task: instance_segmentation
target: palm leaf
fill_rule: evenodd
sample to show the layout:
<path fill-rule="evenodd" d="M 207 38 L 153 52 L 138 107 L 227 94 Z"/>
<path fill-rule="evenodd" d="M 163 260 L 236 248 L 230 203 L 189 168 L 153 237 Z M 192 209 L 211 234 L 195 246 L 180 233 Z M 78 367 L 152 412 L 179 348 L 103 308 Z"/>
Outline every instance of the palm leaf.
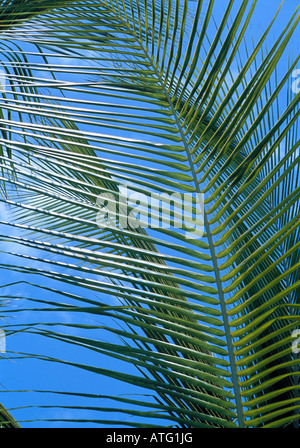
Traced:
<path fill-rule="evenodd" d="M 208 38 L 213 22 L 214 0 L 205 7 L 202 1 L 131 2 L 94 0 L 57 3 L 11 2 L 2 6 L 2 45 L 8 86 L 2 96 L 1 138 L 2 200 L 10 209 L 10 218 L 1 222 L 11 230 L 1 236 L 9 261 L 1 264 L 2 270 L 18 272 L 33 296 L 25 297 L 26 308 L 18 308 L 18 314 L 30 309 L 36 316 L 46 311 L 50 321 L 10 324 L 4 327 L 8 334 L 25 333 L 86 349 L 136 367 L 136 374 L 38 354 L 15 353 L 17 359 L 31 357 L 103 375 L 153 391 L 155 401 L 124 399 L 130 409 L 123 410 L 135 419 L 162 418 L 184 427 L 285 426 L 299 421 L 297 377 L 299 362 L 292 352 L 291 332 L 299 326 L 299 243 L 299 192 L 296 183 L 299 166 L 298 122 L 299 118 L 299 95 L 285 97 L 285 91 L 291 91 L 290 78 L 299 58 L 291 62 L 280 81 L 277 69 L 300 19 L 298 8 L 265 56 L 264 46 L 272 25 L 252 47 L 243 48 L 256 2 L 242 1 L 230 21 L 236 1 L 229 1 L 212 42 Z M 98 196 L 109 193 L 112 206 L 121 186 L 125 183 L 141 195 L 145 204 L 151 195 L 192 193 L 205 195 L 202 238 L 187 238 L 184 229 L 107 227 L 96 222 Z M 60 310 L 74 316 L 102 316 L 108 323 L 104 325 L 87 325 L 75 320 L 58 332 L 50 328 L 62 324 L 49 317 Z M 104 342 L 100 335 L 104 331 L 119 339 L 118 343 Z M 52 292 L 51 300 L 41 299 L 37 291 Z M 240 70 L 234 80 L 231 73 L 235 63 Z M 111 295 L 118 301 L 113 304 L 103 301 Z M 75 329 L 85 330 L 87 336 L 77 336 Z M 107 413 L 107 407 L 98 406 L 97 411 Z M 89 336 L 89 330 L 96 330 L 98 337 Z M 5 316 L 17 309 L 6 307 Z M 110 424 L 107 420 L 95 419 L 100 424 Z M 139 420 L 126 423 L 139 426 Z M 278 103 L 283 96 L 287 104 Z M 142 404 L 145 410 L 135 409 Z"/>

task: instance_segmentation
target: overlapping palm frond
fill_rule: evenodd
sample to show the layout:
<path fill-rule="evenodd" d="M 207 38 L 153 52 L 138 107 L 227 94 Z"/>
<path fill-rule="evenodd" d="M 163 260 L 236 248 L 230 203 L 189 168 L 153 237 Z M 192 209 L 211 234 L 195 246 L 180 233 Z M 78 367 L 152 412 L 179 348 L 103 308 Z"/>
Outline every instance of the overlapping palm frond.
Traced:
<path fill-rule="evenodd" d="M 101 389 L 94 394 L 58 391 L 57 396 L 81 395 L 95 399 L 109 398 L 126 406 L 119 411 L 132 416 L 121 425 L 150 426 L 157 419 L 181 427 L 267 427 L 299 424 L 299 360 L 292 351 L 292 331 L 299 327 L 299 151 L 299 94 L 291 93 L 291 79 L 300 57 L 291 62 L 279 80 L 277 68 L 300 21 L 299 8 L 265 55 L 264 49 L 273 21 L 254 46 L 244 45 L 256 1 L 228 1 L 216 29 L 213 24 L 215 2 L 113 0 L 61 1 L 48 5 L 29 1 L 2 3 L 3 24 L 1 37 L 2 67 L 7 81 L 1 97 L 1 187 L 10 218 L 1 222 L 3 249 L 6 255 L 0 266 L 2 272 L 14 272 L 27 285 L 24 306 L 3 308 L 7 320 L 13 311 L 19 319 L 3 327 L 8 334 L 30 334 L 95 352 L 95 365 L 34 352 L 34 358 L 75 367 L 149 389 L 154 398 L 141 400 L 105 394 Z M 161 193 L 204 195 L 202 238 L 186 233 L 186 228 L 135 228 L 99 222 L 99 197 L 109 198 L 108 205 L 114 206 L 126 185 L 141 196 L 140 213 L 150 197 L 161 198 Z M 102 355 L 137 368 L 134 372 L 100 366 L 98 362 Z M 18 279 L 6 295 L 13 303 L 21 286 Z M 90 423 L 120 424 L 118 420 L 91 417 Z M 66 311 L 72 321 L 65 324 L 51 317 Z M 99 317 L 105 324 L 82 323 L 82 316 Z M 107 414 L 115 409 L 98 405 L 84 408 Z M 29 309 L 34 317 L 31 322 L 24 322 L 21 316 Z M 26 351 L 9 355 L 18 359 L 30 356 Z M 102 339 L 105 332 L 112 334 L 113 342 Z M 61 408 L 82 409 L 60 403 Z M 156 206 L 157 219 L 163 212 Z M 39 315 L 50 317 L 42 322 Z"/>

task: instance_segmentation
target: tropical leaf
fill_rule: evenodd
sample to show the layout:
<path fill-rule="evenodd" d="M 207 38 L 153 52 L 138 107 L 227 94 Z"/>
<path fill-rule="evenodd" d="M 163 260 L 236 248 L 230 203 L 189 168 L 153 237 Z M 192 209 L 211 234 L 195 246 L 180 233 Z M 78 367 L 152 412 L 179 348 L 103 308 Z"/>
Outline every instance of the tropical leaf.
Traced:
<path fill-rule="evenodd" d="M 292 332 L 299 327 L 299 163 L 299 94 L 292 93 L 291 78 L 300 57 L 290 60 L 280 78 L 278 67 L 299 24 L 299 7 L 266 52 L 268 37 L 276 17 L 252 46 L 247 38 L 256 1 L 229 1 L 219 22 L 214 29 L 214 10 L 218 2 L 108 0 L 39 2 L 25 1 L 1 2 L 1 47 L 6 83 L 1 99 L 1 200 L 9 217 L 2 220 L 2 272 L 14 274 L 14 282 L 2 284 L 8 288 L 3 314 L 8 322 L 3 327 L 8 336 L 20 333 L 93 353 L 94 364 L 38 353 L 9 353 L 11 360 L 30 358 L 108 377 L 152 391 L 150 399 L 119 398 L 115 394 L 66 391 L 52 391 L 65 397 L 106 398 L 124 404 L 125 408 L 85 405 L 84 410 L 103 413 L 115 411 L 130 415 L 131 419 L 82 418 L 83 406 L 59 403 L 59 408 L 79 411 L 77 422 L 137 426 L 155 425 L 155 419 L 166 420 L 166 424 L 184 427 L 275 427 L 299 424 L 299 360 L 292 351 Z M 192 216 L 201 207 L 200 237 L 176 213 L 184 195 L 186 211 Z M 167 200 L 162 201 L 163 195 L 173 194 L 172 227 L 157 226 L 157 220 L 168 220 Z M 130 222 L 120 204 L 126 187 L 132 191 Z M 145 229 L 146 211 L 151 198 L 153 224 Z M 98 365 L 101 357 L 109 357 L 120 369 Z M 205 204 L 186 203 L 188 198 L 203 195 Z M 64 324 L 56 317 L 63 311 L 71 320 Z M 106 210 L 117 210 L 116 215 L 108 223 Z M 135 211 L 144 219 L 144 227 L 137 226 Z M 30 322 L 23 320 L 28 311 L 34 316 Z M 102 334 L 110 333 L 112 341 L 104 340 Z M 90 322 L 96 315 L 102 322 Z M 19 318 L 11 323 L 12 312 Z"/>

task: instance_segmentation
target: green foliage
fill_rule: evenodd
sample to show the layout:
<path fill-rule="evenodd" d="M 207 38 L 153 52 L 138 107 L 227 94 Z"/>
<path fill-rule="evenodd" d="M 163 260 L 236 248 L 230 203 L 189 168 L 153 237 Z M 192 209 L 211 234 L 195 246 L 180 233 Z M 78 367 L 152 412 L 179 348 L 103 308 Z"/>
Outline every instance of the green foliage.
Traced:
<path fill-rule="evenodd" d="M 300 58 L 288 61 L 283 75 L 279 69 L 300 19 L 299 7 L 266 52 L 266 45 L 273 23 L 249 46 L 249 26 L 257 1 L 228 1 L 222 18 L 215 28 L 214 15 L 215 1 L 129 0 L 35 1 L 3 1 L 0 8 L 2 68 L 6 75 L 6 89 L 1 91 L 0 143 L 2 200 L 10 219 L 2 219 L 1 249 L 5 254 L 0 267 L 3 272 L 19 273 L 32 296 L 25 297 L 26 308 L 16 308 L 13 294 L 19 292 L 20 282 L 9 285 L 11 302 L 2 309 L 7 322 L 3 327 L 8 336 L 22 332 L 94 351 L 95 366 L 46 355 L 22 353 L 13 355 L 71 366 L 76 374 L 78 368 L 150 390 L 154 400 L 118 397 L 101 390 L 84 397 L 115 400 L 116 410 L 128 416 L 121 421 L 90 418 L 93 423 L 151 427 L 157 418 L 178 427 L 279 427 L 299 424 L 299 360 L 292 351 L 292 331 L 299 328 L 300 311 L 299 174 L 299 94 L 292 93 L 292 74 Z M 120 185 L 128 183 L 146 198 L 164 192 L 205 194 L 203 238 L 187 238 L 182 229 L 101 227 L 96 221 L 98 195 L 105 193 L 117 194 Z M 121 368 L 100 367 L 97 361 L 103 354 L 120 363 Z M 67 312 L 71 321 L 64 324 L 52 320 L 55 311 Z M 100 318 L 94 325 L 71 320 L 73 315 Z M 34 323 L 22 322 L 21 314 L 29 309 L 36 317 Z M 93 406 L 84 409 L 110 413 L 113 407 Z M 124 362 L 135 369 L 134 374 L 123 368 Z M 111 333 L 112 341 L 103 339 L 104 331 Z M 19 314 L 13 323 L 8 319 L 12 312 Z M 2 418 L 16 424 L 3 410 Z M 39 316 L 49 315 L 49 321 L 40 320 Z M 56 391 L 66 396 L 77 393 Z"/>

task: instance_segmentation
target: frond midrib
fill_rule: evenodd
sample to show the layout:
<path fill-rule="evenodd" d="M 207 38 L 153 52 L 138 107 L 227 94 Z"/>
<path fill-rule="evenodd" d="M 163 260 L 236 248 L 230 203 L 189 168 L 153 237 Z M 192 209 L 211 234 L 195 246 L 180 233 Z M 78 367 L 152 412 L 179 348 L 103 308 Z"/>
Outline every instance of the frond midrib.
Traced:
<path fill-rule="evenodd" d="M 236 405 L 237 415 L 239 427 L 244 428 L 243 406 L 240 391 L 237 367 L 235 360 L 235 356 L 229 324 L 229 319 L 227 313 L 225 299 L 215 249 L 206 211 L 204 206 L 204 225 L 209 244 L 216 281 L 221 310 L 222 314 L 229 359 L 231 370 L 233 387 Z M 140 39 L 138 39 L 136 32 L 131 29 L 121 16 L 117 18 L 122 21 L 124 25 L 132 36 L 133 36 L 148 60 L 160 84 L 173 116 L 178 130 L 180 134 L 182 142 L 184 146 L 190 170 L 192 174 L 194 186 L 196 190 L 197 194 L 201 195 L 201 191 L 192 159 L 184 132 L 166 86 L 162 79 L 158 70 L 158 66 L 154 64 L 153 60 L 146 50 Z"/>

